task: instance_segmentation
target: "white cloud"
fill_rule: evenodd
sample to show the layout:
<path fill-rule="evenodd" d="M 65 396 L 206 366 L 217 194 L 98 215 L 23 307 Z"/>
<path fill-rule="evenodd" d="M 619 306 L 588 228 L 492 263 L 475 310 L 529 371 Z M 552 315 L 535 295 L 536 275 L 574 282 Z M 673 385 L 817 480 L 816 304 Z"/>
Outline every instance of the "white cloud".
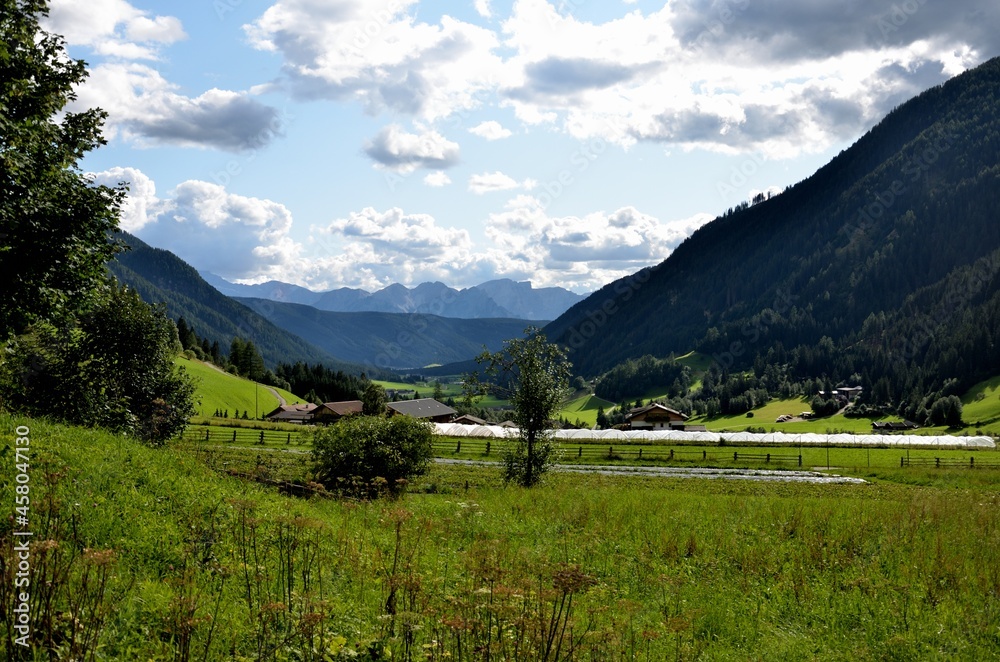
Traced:
<path fill-rule="evenodd" d="M 466 229 L 442 226 L 431 216 L 391 208 L 381 211 L 368 207 L 321 226 L 312 226 L 305 245 L 292 237 L 292 212 L 276 201 L 233 194 L 218 184 L 194 180 L 184 181 L 162 199 L 157 196 L 155 183 L 138 169 L 118 167 L 93 175 L 95 182 L 110 185 L 125 181 L 131 186 L 122 214 L 122 227 L 156 247 L 170 250 L 199 270 L 213 272 L 233 281 L 258 282 L 273 279 L 304 285 L 319 290 L 347 286 L 375 290 L 395 282 L 411 285 L 438 280 L 460 288 L 502 277 L 531 281 L 538 287 L 558 285 L 582 292 L 592 290 L 614 279 L 661 261 L 682 241 L 710 218 L 706 213 L 666 224 L 629 206 L 611 213 L 595 212 L 584 216 L 549 217 L 538 199 L 524 193 L 509 200 L 504 211 L 490 215 L 486 223 L 486 243 L 476 243 Z"/>
<path fill-rule="evenodd" d="M 453 283 L 463 280 L 467 271 L 476 269 L 473 243 L 467 230 L 440 227 L 431 216 L 424 214 L 407 214 L 397 207 L 381 212 L 369 207 L 343 218 L 337 219 L 324 227 L 313 227 L 314 242 L 320 244 L 329 256 L 314 259 L 309 268 L 308 279 L 330 286 L 334 284 L 376 289 L 395 282 L 410 284 L 438 280 Z"/>
<path fill-rule="evenodd" d="M 542 0 L 519 0 L 503 26 L 505 45 L 515 53 L 506 62 L 512 72 L 499 92 L 525 124 L 554 123 L 578 139 L 600 138 L 627 148 L 637 140 L 727 152 L 759 151 L 781 157 L 822 150 L 839 141 L 853 138 L 896 104 L 976 62 L 976 53 L 996 51 L 1000 12 L 983 13 L 981 0 L 961 0 L 965 8 L 923 5 L 887 34 L 879 34 L 880 18 L 899 8 L 889 0 L 882 0 L 846 9 L 840 4 L 808 0 L 793 6 L 777 2 L 711 2 L 704 0 L 670 3 L 650 13 L 634 10 L 614 20 L 591 24 Z M 991 46 L 977 50 L 967 46 L 971 43 Z"/>
<path fill-rule="evenodd" d="M 182 182 L 163 199 L 157 197 L 155 183 L 139 169 L 116 167 L 93 175 L 95 183 L 114 186 L 123 181 L 130 185 L 122 212 L 121 227 L 156 247 L 169 250 L 202 271 L 207 270 L 231 280 L 259 281 L 275 278 L 296 280 L 302 246 L 291 238 L 292 216 L 287 208 L 274 201 L 230 193 L 218 184 L 194 180 Z"/>
<path fill-rule="evenodd" d="M 136 233 L 156 218 L 162 211 L 164 204 L 156 195 L 156 183 L 141 171 L 134 168 L 113 167 L 105 171 L 90 174 L 95 184 L 116 187 L 123 183 L 129 188 L 121 209 L 120 227 L 127 232 Z"/>
<path fill-rule="evenodd" d="M 503 127 L 498 121 L 489 120 L 481 123 L 469 129 L 469 132 L 490 141 L 493 141 L 507 138 L 511 136 L 513 132 Z"/>
<path fill-rule="evenodd" d="M 467 190 L 480 196 L 486 193 L 515 189 L 521 186 L 517 181 L 505 174 L 499 171 L 489 173 L 474 174 L 470 177 Z M 532 180 L 527 180 L 528 187 L 534 187 L 534 181 Z"/>
<path fill-rule="evenodd" d="M 419 168 L 428 168 L 441 169 L 451 167 L 459 161 L 459 145 L 448 140 L 435 131 L 425 131 L 420 134 L 407 133 L 399 125 L 393 124 L 382 129 L 377 136 L 367 143 L 365 147 L 366 154 L 382 167 L 401 173 L 410 173 Z"/>
<path fill-rule="evenodd" d="M 478 14 L 483 17 L 488 19 L 492 17 L 493 13 L 490 4 L 490 0 L 474 0 L 474 6 Z"/>
<path fill-rule="evenodd" d="M 498 275 L 514 278 L 529 278 L 536 286 L 559 285 L 580 291 L 593 290 L 615 279 L 663 261 L 687 236 L 713 217 L 702 213 L 689 219 L 664 223 L 631 207 L 624 207 L 612 213 L 596 212 L 584 216 L 549 217 L 538 199 L 523 194 L 509 201 L 505 210 L 491 215 L 487 227 L 487 236 L 491 239 L 494 262 L 501 266 Z"/>
<path fill-rule="evenodd" d="M 435 171 L 424 176 L 424 183 L 429 186 L 439 188 L 451 184 L 452 181 L 446 173 L 442 171 Z"/>
<path fill-rule="evenodd" d="M 457 111 L 475 108 L 482 104 L 483 96 L 495 88 L 494 80 L 503 74 L 503 62 L 493 51 L 500 46 L 496 34 L 490 30 L 444 15 L 436 25 L 417 20 L 416 0 L 346 0 L 333 4 L 325 0 L 279 0 L 245 28 L 251 44 L 257 48 L 280 53 L 284 59 L 283 75 L 274 85 L 287 87 L 300 98 L 360 101 L 370 113 L 385 111 L 408 114 L 429 122 L 446 117 Z"/>
<path fill-rule="evenodd" d="M 101 55 L 127 59 L 158 59 L 158 45 L 173 43 L 187 38 L 181 23 L 175 16 L 154 16 L 150 18 L 148 12 L 136 8 L 126 0 L 92 0 L 82 3 L 77 0 L 51 0 L 49 16 L 42 23 L 47 30 L 64 36 L 69 44 L 88 46 Z"/>
<path fill-rule="evenodd" d="M 78 100 L 71 105 L 73 109 L 100 107 L 108 111 L 109 117 L 105 132 L 108 138 L 120 137 L 140 144 L 167 144 L 183 146 L 210 147 L 231 151 L 257 149 L 271 142 L 282 131 L 282 120 L 276 109 L 261 103 L 246 93 L 212 89 L 194 98 L 177 93 L 177 86 L 164 79 L 155 69 L 140 63 L 105 63 L 92 68 L 88 79 L 78 92 Z"/>

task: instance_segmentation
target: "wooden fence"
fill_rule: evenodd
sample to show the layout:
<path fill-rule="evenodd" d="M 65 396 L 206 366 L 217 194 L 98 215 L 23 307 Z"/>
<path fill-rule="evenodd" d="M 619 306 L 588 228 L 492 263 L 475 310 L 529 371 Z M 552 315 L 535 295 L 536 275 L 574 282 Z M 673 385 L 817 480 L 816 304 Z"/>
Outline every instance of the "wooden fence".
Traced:
<path fill-rule="evenodd" d="M 312 431 L 290 432 L 275 430 L 261 430 L 246 428 L 214 428 L 208 427 L 202 428 L 188 427 L 181 436 L 181 440 L 190 441 L 220 443 L 269 444 L 283 444 L 287 445 L 296 444 L 311 444 L 312 436 Z"/>
<path fill-rule="evenodd" d="M 958 459 L 942 458 L 938 457 L 930 458 L 926 457 L 916 458 L 910 458 L 906 456 L 900 456 L 900 467 L 919 466 L 932 466 L 936 468 L 946 468 L 950 467 L 963 468 L 1000 468 L 1000 462 L 976 461 L 975 457 L 970 457 L 968 461 Z"/>

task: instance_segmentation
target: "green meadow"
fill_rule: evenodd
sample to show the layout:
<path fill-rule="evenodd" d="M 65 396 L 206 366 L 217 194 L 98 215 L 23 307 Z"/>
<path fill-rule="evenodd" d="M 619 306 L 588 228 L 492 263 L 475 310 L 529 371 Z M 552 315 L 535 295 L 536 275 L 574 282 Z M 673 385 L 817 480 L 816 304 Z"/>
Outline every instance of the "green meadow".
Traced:
<path fill-rule="evenodd" d="M 107 433 L 0 415 L 6 458 L 12 458 L 13 432 L 20 424 L 30 428 L 32 654 L 36 659 L 389 660 L 993 659 L 1000 654 L 1000 471 L 910 469 L 915 485 L 888 468 L 867 485 L 809 485 L 551 474 L 539 489 L 503 488 L 495 468 L 437 465 L 397 501 L 364 502 L 297 498 L 212 470 L 196 447 L 179 442 L 158 450 Z M 15 565 L 11 518 L 1 522 L 4 586 L 11 587 Z M 257 449 L 231 451 L 266 476 L 270 460 Z M 271 452 L 290 459 L 287 470 L 307 480 L 309 463 L 302 454 Z"/>
<path fill-rule="evenodd" d="M 278 406 L 279 402 L 270 387 L 224 372 L 208 364 L 197 360 L 179 357 L 174 361 L 196 380 L 196 409 L 199 416 L 212 417 L 216 410 L 228 411 L 231 418 L 246 412 L 250 418 L 256 418 L 268 413 Z M 302 399 L 283 389 L 274 389 L 290 404 L 303 402 Z"/>
<path fill-rule="evenodd" d="M 562 417 L 573 423 L 578 420 L 592 427 L 596 424 L 597 416 L 599 408 L 603 408 L 608 413 L 616 404 L 593 395 L 585 395 L 580 397 L 567 401 L 560 410 L 556 412 L 556 417 Z"/>

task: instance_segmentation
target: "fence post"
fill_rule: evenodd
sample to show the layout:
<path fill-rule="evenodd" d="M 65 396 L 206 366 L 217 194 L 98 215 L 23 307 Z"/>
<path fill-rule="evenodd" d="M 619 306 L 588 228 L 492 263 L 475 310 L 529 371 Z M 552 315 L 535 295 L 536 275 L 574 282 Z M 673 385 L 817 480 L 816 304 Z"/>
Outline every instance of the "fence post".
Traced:
<path fill-rule="evenodd" d="M 737 462 L 738 460 L 738 451 L 734 451 L 733 457 L 734 455 L 734 460 L 732 461 Z"/>
<path fill-rule="evenodd" d="M 582 446 L 580 446 L 578 450 L 578 458 L 582 458 Z"/>
<path fill-rule="evenodd" d="M 938 469 L 940 466 L 940 458 L 935 457 L 935 465 Z"/>
<path fill-rule="evenodd" d="M 486 443 L 485 454 L 489 456 L 491 449 L 491 443 L 489 440 Z"/>
<path fill-rule="evenodd" d="M 706 460 L 707 458 L 707 451 L 705 450 L 703 450 L 703 460 Z"/>
<path fill-rule="evenodd" d="M 900 467 L 902 468 L 904 465 L 904 458 L 905 457 L 901 456 L 900 461 Z"/>
<path fill-rule="evenodd" d="M 263 444 L 264 442 L 264 431 L 262 430 L 260 431 L 259 440 L 259 444 Z"/>
<path fill-rule="evenodd" d="M 461 442 L 460 439 L 457 443 L 456 447 L 455 454 L 459 454 L 461 451 Z"/>
<path fill-rule="evenodd" d="M 638 459 L 642 460 L 642 449 L 640 446 L 638 453 Z"/>
<path fill-rule="evenodd" d="M 608 456 L 610 460 L 613 456 L 613 446 L 609 447 L 609 454 Z"/>
<path fill-rule="evenodd" d="M 770 461 L 771 454 L 769 453 L 767 453 L 766 456 L 766 463 L 769 463 Z"/>
<path fill-rule="evenodd" d="M 798 466 L 801 467 L 802 465 L 802 457 L 801 452 L 798 456 Z"/>
<path fill-rule="evenodd" d="M 970 457 L 970 468 L 973 467 L 974 467 L 974 457 Z"/>
<path fill-rule="evenodd" d="M 208 442 L 209 440 L 210 431 L 211 430 L 207 429 L 205 431 L 205 441 Z"/>
<path fill-rule="evenodd" d="M 237 432 L 234 428 L 233 433 L 233 437 L 232 442 L 235 443 L 237 438 Z"/>
<path fill-rule="evenodd" d="M 670 461 L 673 461 L 674 457 L 674 451 L 672 448 L 669 452 L 669 457 Z"/>
<path fill-rule="evenodd" d="M 290 437 L 291 437 L 290 433 L 288 433 L 286 441 L 286 445 L 290 445 Z"/>

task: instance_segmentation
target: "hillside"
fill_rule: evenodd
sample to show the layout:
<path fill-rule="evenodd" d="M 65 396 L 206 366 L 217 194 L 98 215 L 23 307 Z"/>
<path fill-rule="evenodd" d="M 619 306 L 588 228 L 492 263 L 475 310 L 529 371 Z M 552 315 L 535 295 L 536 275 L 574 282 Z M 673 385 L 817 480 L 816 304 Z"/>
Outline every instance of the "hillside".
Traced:
<path fill-rule="evenodd" d="M 253 341 L 267 364 L 272 367 L 280 362 L 291 363 L 302 361 L 313 363 L 320 362 L 341 369 L 355 371 L 361 368 L 348 365 L 335 356 L 276 326 L 245 306 L 222 294 L 203 279 L 195 269 L 169 251 L 155 248 L 127 233 L 120 234 L 130 248 L 108 264 L 110 272 L 121 282 L 136 290 L 143 299 L 150 303 L 164 303 L 170 318 L 184 317 L 200 337 L 219 343 L 226 351 L 234 335 Z"/>
<path fill-rule="evenodd" d="M 514 319 L 454 319 L 431 315 L 369 312 L 348 313 L 324 311 L 308 306 L 257 299 L 239 299 L 239 301 L 280 327 L 294 332 L 327 352 L 356 363 L 383 368 L 413 369 L 433 364 L 454 362 L 470 358 L 482 352 L 484 345 L 492 351 L 500 348 L 504 340 L 520 336 L 531 322 Z"/>
<path fill-rule="evenodd" d="M 945 379 L 956 378 L 964 389 L 992 374 L 1000 361 L 1000 224 L 995 220 L 1000 198 L 1000 59 L 995 59 L 905 103 L 810 178 L 765 201 L 733 209 L 697 231 L 660 264 L 606 286 L 546 327 L 547 335 L 570 346 L 576 371 L 591 377 L 627 359 L 697 350 L 712 356 L 720 369 L 747 369 L 758 356 L 770 363 L 790 363 L 798 378 L 825 376 L 833 381 L 859 378 L 886 401 L 905 397 L 907 389 L 939 388 Z"/>
<path fill-rule="evenodd" d="M 258 418 L 274 409 L 280 404 L 275 394 L 279 395 L 289 404 L 304 402 L 302 399 L 287 391 L 267 386 L 224 372 L 209 364 L 199 361 L 178 357 L 175 362 L 194 378 L 196 383 L 195 399 L 197 413 L 201 416 L 213 416 L 217 409 L 227 413 L 233 418 L 246 411 L 250 418 Z"/>

